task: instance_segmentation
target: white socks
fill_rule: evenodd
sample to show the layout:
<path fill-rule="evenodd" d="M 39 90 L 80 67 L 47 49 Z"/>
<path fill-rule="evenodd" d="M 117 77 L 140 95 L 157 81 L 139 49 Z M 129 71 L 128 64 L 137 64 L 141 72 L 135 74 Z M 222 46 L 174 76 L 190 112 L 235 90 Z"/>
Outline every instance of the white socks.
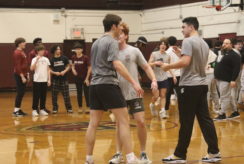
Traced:
<path fill-rule="evenodd" d="M 14 112 L 16 112 L 20 110 L 20 108 L 14 108 Z"/>
<path fill-rule="evenodd" d="M 89 163 L 93 163 L 94 162 L 93 157 L 92 155 L 87 155 L 86 157 L 86 161 Z"/>

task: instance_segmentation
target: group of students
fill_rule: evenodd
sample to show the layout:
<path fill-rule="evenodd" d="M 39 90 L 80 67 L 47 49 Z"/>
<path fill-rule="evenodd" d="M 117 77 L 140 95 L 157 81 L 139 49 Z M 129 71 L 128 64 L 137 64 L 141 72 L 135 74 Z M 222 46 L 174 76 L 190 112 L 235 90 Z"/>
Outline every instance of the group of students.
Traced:
<path fill-rule="evenodd" d="M 103 21 L 105 34 L 93 43 L 91 51 L 91 60 L 83 54 L 83 46 L 77 43 L 74 47 L 76 55 L 72 57 L 72 62 L 71 67 L 67 57 L 62 55 L 60 46 L 56 45 L 52 47 L 50 51 L 54 56 L 49 60 L 47 54 L 48 54 L 41 42 L 37 44 L 32 52 L 33 57 L 29 63 L 24 52 L 25 44 L 25 39 L 21 38 L 16 39 L 15 43 L 17 48 L 14 53 L 14 70 L 17 87 L 17 94 L 14 112 L 14 116 L 22 116 L 26 115 L 20 108 L 26 85 L 31 76 L 27 73 L 29 69 L 34 72 L 33 79 L 33 116 L 44 115 L 48 115 L 49 112 L 45 106 L 47 87 L 52 85 L 52 93 L 53 113 L 56 114 L 59 108 L 57 102 L 57 96 L 59 92 L 62 92 L 68 114 L 73 112 L 70 100 L 69 89 L 67 78 L 67 73 L 71 69 L 75 79 L 77 90 L 78 104 L 81 110 L 82 104 L 82 89 L 83 87 L 87 103 L 90 108 L 90 120 L 86 135 L 86 164 L 94 164 L 93 153 L 96 135 L 96 130 L 102 118 L 104 112 L 108 110 L 113 114 L 116 120 L 116 148 L 117 152 L 108 163 L 113 164 L 123 162 L 122 149 L 126 154 L 126 160 L 128 164 L 142 163 L 151 163 L 146 152 L 147 132 L 145 121 L 145 110 L 143 102 L 143 91 L 140 85 L 138 66 L 144 71 L 151 81 L 151 87 L 153 95 L 150 105 L 150 109 L 153 116 L 159 115 L 162 119 L 168 118 L 168 111 L 170 104 L 170 98 L 173 90 L 175 90 L 178 100 L 180 123 L 179 140 L 174 154 L 161 160 L 166 163 L 186 163 L 186 157 L 187 149 L 190 143 L 191 136 L 195 117 L 197 118 L 205 140 L 208 144 L 208 155 L 201 160 L 204 162 L 217 162 L 221 160 L 221 156 L 219 151 L 216 131 L 208 110 L 208 97 L 212 99 L 217 98 L 219 90 L 221 105 L 221 112 L 223 109 L 223 104 L 227 105 L 227 99 L 231 101 L 228 96 L 233 92 L 237 96 L 237 91 L 231 91 L 228 87 L 236 88 L 235 82 L 240 72 L 241 62 L 240 53 L 232 49 L 232 45 L 230 40 L 225 40 L 219 54 L 214 56 L 208 45 L 198 34 L 199 23 L 196 17 L 188 17 L 183 20 L 183 33 L 185 37 L 182 44 L 182 50 L 176 46 L 177 40 L 174 36 L 165 39 L 161 39 L 159 49 L 151 54 L 148 63 L 139 49 L 135 47 L 128 45 L 129 35 L 129 28 L 127 24 L 122 22 L 121 17 L 111 14 L 107 14 Z M 129 128 L 129 120 L 128 113 L 132 115 L 137 124 L 138 138 L 141 150 L 140 159 L 137 159 L 132 149 L 132 143 Z M 161 109 L 158 113 L 155 109 L 155 104 L 159 99 Z M 219 86 L 217 91 L 216 82 Z M 218 113 L 219 117 L 224 114 Z M 240 63 L 236 65 L 237 59 Z M 225 68 L 227 71 L 228 75 L 226 75 Z"/>
<path fill-rule="evenodd" d="M 13 54 L 14 66 L 14 75 L 16 83 L 16 88 L 17 93 L 15 101 L 15 106 L 13 115 L 17 117 L 28 115 L 21 109 L 22 100 L 24 96 L 26 87 L 31 78 L 33 82 L 33 91 L 32 116 L 36 117 L 40 115 L 47 116 L 50 112 L 46 107 L 46 102 L 47 90 L 49 86 L 52 86 L 52 102 L 53 108 L 52 113 L 57 114 L 59 109 L 58 102 L 57 104 L 59 91 L 63 96 L 66 109 L 68 113 L 73 113 L 70 97 L 69 89 L 69 85 L 67 75 L 71 68 L 74 76 L 77 90 L 77 99 L 79 107 L 79 112 L 83 112 L 88 113 L 89 101 L 89 94 L 88 89 L 91 72 L 90 62 L 88 57 L 83 54 L 83 46 L 77 42 L 74 46 L 75 54 L 72 58 L 72 62 L 71 67 L 69 60 L 66 56 L 62 55 L 61 48 L 59 45 L 54 45 L 50 50 L 53 57 L 49 59 L 49 54 L 42 42 L 42 38 L 37 38 L 33 41 L 35 48 L 29 53 L 28 58 L 24 51 L 26 46 L 26 42 L 24 38 L 17 38 L 15 41 L 16 49 Z M 85 95 L 87 108 L 82 110 L 83 103 L 82 102 L 82 94 L 83 88 Z"/>

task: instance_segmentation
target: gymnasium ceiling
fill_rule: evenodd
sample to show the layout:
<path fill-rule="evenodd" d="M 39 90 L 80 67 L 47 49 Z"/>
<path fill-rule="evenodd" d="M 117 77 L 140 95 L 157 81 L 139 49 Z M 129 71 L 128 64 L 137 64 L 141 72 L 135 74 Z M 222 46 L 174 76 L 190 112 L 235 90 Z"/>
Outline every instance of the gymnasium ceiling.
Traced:
<path fill-rule="evenodd" d="M 138 10 L 154 8 L 168 6 L 180 4 L 185 4 L 194 2 L 207 1 L 205 0 L 0 0 L 0 8 L 51 8 L 58 9 L 56 8 L 77 9 L 96 9 L 103 10 L 107 9 L 126 10 Z"/>

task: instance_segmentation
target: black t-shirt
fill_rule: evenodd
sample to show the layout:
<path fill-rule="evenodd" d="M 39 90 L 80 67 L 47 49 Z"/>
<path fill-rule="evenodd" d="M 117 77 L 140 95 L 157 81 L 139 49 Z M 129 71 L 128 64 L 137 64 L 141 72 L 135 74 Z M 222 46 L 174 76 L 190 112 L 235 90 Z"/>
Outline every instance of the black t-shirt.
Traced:
<path fill-rule="evenodd" d="M 65 70 L 67 65 L 69 64 L 69 61 L 67 57 L 62 55 L 63 56 L 57 57 L 53 57 L 50 61 L 51 66 L 50 66 L 53 71 L 56 72 L 61 72 Z M 64 76 L 59 76 L 53 75 L 53 78 L 56 79 L 66 80 L 66 76 L 67 72 Z"/>

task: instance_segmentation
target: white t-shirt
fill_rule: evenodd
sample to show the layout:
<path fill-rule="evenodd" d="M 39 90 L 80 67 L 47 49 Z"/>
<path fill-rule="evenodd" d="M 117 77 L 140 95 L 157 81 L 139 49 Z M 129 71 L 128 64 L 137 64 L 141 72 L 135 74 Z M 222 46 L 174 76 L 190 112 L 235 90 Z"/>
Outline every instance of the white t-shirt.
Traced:
<path fill-rule="evenodd" d="M 34 71 L 34 82 L 48 82 L 48 72 L 50 64 L 50 63 L 49 59 L 43 56 L 44 57 L 41 57 L 38 61 L 36 65 L 36 67 Z M 31 65 L 34 65 L 36 63 L 37 57 L 36 57 L 32 59 L 32 61 Z"/>
<path fill-rule="evenodd" d="M 166 51 L 167 53 L 168 54 L 169 54 L 171 59 L 170 60 L 170 64 L 178 62 L 180 58 L 174 53 L 173 48 L 174 47 L 168 47 L 170 48 Z M 177 78 L 178 77 L 179 77 L 181 73 L 180 70 L 181 69 L 173 69 L 171 70 Z M 172 76 L 168 71 L 167 73 L 168 77 L 172 77 Z"/>
<path fill-rule="evenodd" d="M 213 74 L 214 73 L 214 69 L 213 68 L 209 68 L 209 66 L 212 62 L 216 61 L 217 55 L 211 50 L 209 50 L 208 62 L 207 63 L 206 70 L 206 74 Z"/>

